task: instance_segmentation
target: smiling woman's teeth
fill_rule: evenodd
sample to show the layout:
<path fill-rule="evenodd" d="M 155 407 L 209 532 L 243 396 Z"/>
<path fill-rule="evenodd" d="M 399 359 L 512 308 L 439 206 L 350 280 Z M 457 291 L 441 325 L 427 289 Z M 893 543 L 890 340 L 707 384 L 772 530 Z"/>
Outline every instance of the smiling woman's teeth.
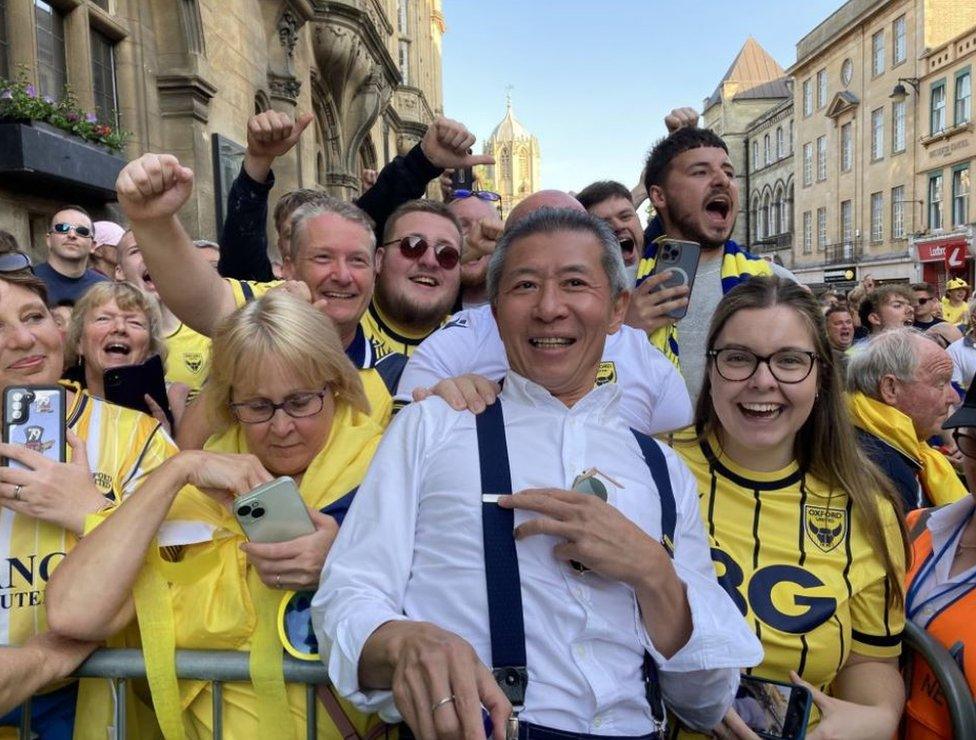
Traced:
<path fill-rule="evenodd" d="M 567 338 L 537 338 L 535 339 L 530 339 L 530 344 L 537 347 L 555 347 L 568 346 L 573 343 L 574 340 Z"/>
<path fill-rule="evenodd" d="M 747 416 L 758 417 L 768 417 L 776 415 L 781 411 L 782 407 L 780 404 L 770 403 L 739 403 L 739 407 Z"/>

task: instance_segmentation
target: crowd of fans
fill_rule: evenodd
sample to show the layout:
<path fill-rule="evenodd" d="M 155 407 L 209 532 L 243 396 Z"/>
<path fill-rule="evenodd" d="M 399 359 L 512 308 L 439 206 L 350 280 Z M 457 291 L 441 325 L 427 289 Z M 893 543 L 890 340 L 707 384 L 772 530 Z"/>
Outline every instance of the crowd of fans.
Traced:
<path fill-rule="evenodd" d="M 370 176 L 355 203 L 304 188 L 284 194 L 268 212 L 274 161 L 290 152 L 311 120 L 267 111 L 249 121 L 245 162 L 231 189 L 221 244 L 190 238 L 177 216 L 193 189 L 194 173 L 169 154 L 146 154 L 124 167 L 116 187 L 126 226 L 93 220 L 81 206 L 65 205 L 50 220 L 47 262 L 35 265 L 9 234 L 0 243 L 0 387 L 59 384 L 66 394 L 67 462 L 0 442 L 0 544 L 7 567 L 0 623 L 0 725 L 20 725 L 19 702 L 31 695 L 32 729 L 42 738 L 211 737 L 213 687 L 176 677 L 175 649 L 247 650 L 252 682 L 222 687 L 222 733 L 231 738 L 299 736 L 308 723 L 304 687 L 283 682 L 284 654 L 325 662 L 332 683 L 317 687 L 319 737 L 587 738 L 756 737 L 733 707 L 742 674 L 804 687 L 812 696 L 810 738 L 951 738 L 947 707 L 927 666 L 899 673 L 906 618 L 942 642 L 975 687 L 970 601 L 976 600 L 976 382 L 976 348 L 966 282 L 953 278 L 942 301 L 931 284 L 876 285 L 869 277 L 847 294 L 812 295 L 791 273 L 730 240 L 740 200 L 727 145 L 688 109 L 676 109 L 665 121 L 670 133 L 653 147 L 636 188 L 601 180 L 574 194 L 546 190 L 528 196 L 501 222 L 495 192 L 452 189 L 445 171 L 491 162 L 470 152 L 475 139 L 461 123 L 439 117 L 413 149 Z M 276 542 L 249 542 L 233 512 L 235 498 L 282 475 L 292 478 L 309 512 L 310 533 Z M 126 727 L 113 727 L 112 696 L 104 679 L 63 680 L 98 645 L 142 648 L 148 678 L 127 684 Z M 141 411 L 106 401 L 114 371 L 161 361 L 166 393 L 135 400 Z M 697 242 L 703 248 L 693 291 L 654 266 L 665 238 Z M 646 199 L 656 214 L 644 229 L 637 210 Z M 422 197 L 433 182 L 444 201 Z M 268 219 L 277 237 L 269 258 Z"/>

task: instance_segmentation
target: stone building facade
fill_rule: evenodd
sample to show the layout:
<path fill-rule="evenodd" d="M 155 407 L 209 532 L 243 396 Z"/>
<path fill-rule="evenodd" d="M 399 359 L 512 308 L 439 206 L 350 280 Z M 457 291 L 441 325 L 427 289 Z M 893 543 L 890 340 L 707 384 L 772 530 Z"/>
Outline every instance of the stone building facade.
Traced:
<path fill-rule="evenodd" d="M 747 127 L 744 143 L 748 156 L 748 166 L 745 176 L 746 191 L 740 192 L 740 198 L 746 198 L 748 245 L 751 251 L 765 256 L 789 268 L 792 264 L 794 239 L 799 225 L 794 223 L 794 160 L 793 103 L 791 96 L 787 96 L 767 112 L 760 116 Z"/>
<path fill-rule="evenodd" d="M 917 95 L 918 120 L 915 153 L 917 168 L 915 187 L 921 213 L 918 232 L 911 240 L 918 259 L 919 278 L 942 287 L 948 278 L 959 276 L 974 284 L 973 256 L 976 252 L 976 201 L 973 194 L 972 179 L 976 172 L 976 132 L 974 128 L 973 77 L 976 65 L 976 24 L 944 43 L 922 53 L 917 91 L 909 81 L 905 89 L 908 96 Z"/>
<path fill-rule="evenodd" d="M 912 235 L 927 229 L 923 216 L 924 188 L 918 175 L 920 148 L 914 143 L 929 130 L 923 119 L 926 90 L 893 95 L 902 80 L 917 81 L 927 64 L 925 56 L 976 21 L 976 3 L 953 0 L 849 0 L 797 43 L 797 61 L 792 67 L 796 146 L 795 218 L 799 225 L 808 213 L 813 223 L 813 248 L 805 252 L 802 239 L 796 239 L 794 271 L 802 282 L 816 285 L 842 278 L 849 283 L 870 274 L 877 280 L 912 280 L 918 278 Z"/>
<path fill-rule="evenodd" d="M 114 120 L 132 135 L 124 155 L 128 159 L 148 151 L 173 153 L 195 172 L 196 190 L 181 215 L 189 232 L 196 237 L 216 237 L 225 194 L 241 163 L 248 118 L 257 111 L 277 109 L 294 116 L 313 111 L 315 119 L 294 150 L 275 164 L 276 186 L 270 198 L 296 187 L 319 187 L 345 199 L 359 194 L 362 169 L 376 169 L 417 143 L 431 120 L 442 111 L 441 37 L 446 28 L 440 0 L 0 0 L 0 72 L 13 76 L 21 68 L 45 95 L 60 96 L 65 82 L 84 107 Z M 49 217 L 58 204 L 70 200 L 92 209 L 97 216 L 112 216 L 111 194 L 86 188 L 82 182 L 53 187 L 50 180 L 18 176 L 16 187 L 8 187 L 0 176 L 0 227 L 10 231 L 23 243 L 41 246 Z"/>

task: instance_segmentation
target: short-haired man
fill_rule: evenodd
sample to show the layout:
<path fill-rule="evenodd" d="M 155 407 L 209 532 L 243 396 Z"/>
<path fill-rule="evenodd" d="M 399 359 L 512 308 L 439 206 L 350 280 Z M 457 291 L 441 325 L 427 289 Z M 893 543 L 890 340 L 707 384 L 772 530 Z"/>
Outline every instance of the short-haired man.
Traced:
<path fill-rule="evenodd" d="M 497 205 L 500 195 L 491 191 L 467 191 L 466 195 L 454 193 L 447 206 L 458 219 L 461 226 L 464 243 L 462 250 L 462 259 L 467 249 L 481 247 L 478 251 L 487 252 L 476 259 L 461 264 L 460 282 L 461 288 L 459 298 L 454 307 L 455 311 L 481 306 L 487 303 L 486 285 L 485 281 L 491 245 L 502 233 L 504 225 L 499 216 Z M 482 247 L 475 242 L 488 242 L 486 246 Z"/>
<path fill-rule="evenodd" d="M 723 294 L 750 276 L 775 274 L 796 281 L 788 270 L 749 253 L 730 239 L 739 208 L 739 196 L 736 176 L 725 142 L 713 131 L 685 126 L 678 129 L 654 146 L 648 158 L 645 169 L 645 188 L 657 213 L 644 235 L 644 250 L 637 273 L 638 282 L 627 323 L 649 332 L 653 343 L 680 368 L 693 402 L 698 398 L 705 367 L 705 346 L 710 320 Z M 701 255 L 693 291 L 688 299 L 686 287 L 658 290 L 666 275 L 648 279 L 656 261 L 658 241 L 663 238 L 691 241 L 701 244 Z M 687 313 L 680 322 L 668 317 L 667 312 L 680 305 L 687 305 Z"/>
<path fill-rule="evenodd" d="M 76 303 L 91 286 L 109 278 L 89 268 L 89 261 L 94 242 L 93 224 L 89 214 L 81 206 L 69 205 L 58 210 L 52 217 L 46 240 L 48 251 L 48 262 L 34 265 L 34 272 L 47 286 L 49 304 L 54 305 L 65 299 Z"/>
<path fill-rule="evenodd" d="M 124 167 L 117 184 L 120 204 L 128 216 L 143 257 L 160 296 L 178 318 L 205 336 L 211 336 L 219 321 L 251 298 L 281 286 L 319 304 L 334 322 L 350 360 L 359 369 L 371 407 L 371 416 L 384 426 L 392 414 L 392 397 L 406 359 L 373 341 L 364 332 L 361 320 L 373 293 L 375 236 L 371 219 L 356 206 L 325 196 L 300 208 L 291 216 L 292 237 L 283 267 L 289 282 L 257 283 L 221 278 L 193 245 L 176 216 L 192 189 L 192 171 L 180 165 L 173 155 L 147 154 Z"/>
<path fill-rule="evenodd" d="M 270 281 L 275 279 L 274 268 L 267 246 L 268 197 L 275 183 L 272 166 L 276 158 L 287 155 L 314 117 L 310 114 L 301 115 L 294 123 L 287 114 L 272 110 L 257 114 L 248 120 L 246 152 L 241 171 L 232 186 L 228 198 L 227 216 L 221 236 L 220 273 L 225 276 L 245 280 Z M 438 116 L 428 127 L 419 143 L 404 155 L 395 157 L 381 170 L 372 186 L 354 201 L 374 222 L 379 241 L 389 215 L 403 203 L 423 196 L 428 183 L 439 176 L 443 169 L 495 163 L 491 156 L 469 153 L 475 137 L 459 122 Z M 297 208 L 315 198 L 318 190 L 300 189 L 283 195 L 274 209 L 274 223 L 277 235 L 277 250 L 282 257 L 288 250 L 290 216 Z"/>
<path fill-rule="evenodd" d="M 488 710 L 495 738 L 511 736 L 513 712 L 523 737 L 595 737 L 591 731 L 634 737 L 664 737 L 663 701 L 692 728 L 709 730 L 720 721 L 735 695 L 739 669 L 760 660 L 762 649 L 715 578 L 698 513 L 695 481 L 669 448 L 627 429 L 615 408 L 620 392 L 612 385 L 595 385 L 606 336 L 620 328 L 629 295 L 618 241 L 605 225 L 580 212 L 545 210 L 530 215 L 501 237 L 489 269 L 489 296 L 512 367 L 498 400 L 480 415 L 455 411 L 438 398 L 402 410 L 384 439 L 334 545 L 313 603 L 313 623 L 334 687 L 359 707 L 394 722 L 402 718 L 416 737 L 485 737 L 482 707 Z"/>
<path fill-rule="evenodd" d="M 645 434 L 661 434 L 685 427 L 692 422 L 692 406 L 684 382 L 674 366 L 655 348 L 648 343 L 644 332 L 624 325 L 620 330 L 607 337 L 597 382 L 601 384 L 619 384 L 621 391 L 620 411 L 627 424 Z M 411 355 L 400 379 L 396 401 L 398 405 L 409 404 L 416 390 L 422 393 L 446 379 L 474 374 L 495 382 L 502 380 L 508 372 L 509 362 L 491 307 L 486 305 L 456 313 L 447 324 L 427 338 Z M 560 191 L 549 190 L 529 195 L 509 214 L 509 229 L 533 213 L 546 209 L 583 211 L 582 205 L 574 197 Z"/>
<path fill-rule="evenodd" d="M 171 383 L 176 382 L 185 384 L 189 390 L 188 398 L 192 400 L 198 394 L 209 375 L 211 363 L 211 339 L 197 332 L 178 318 L 160 297 L 132 231 L 126 230 L 118 243 L 118 259 L 116 278 L 133 284 L 155 298 L 161 314 L 161 327 L 167 349 L 165 364 L 166 380 Z"/>
<path fill-rule="evenodd" d="M 868 328 L 869 336 L 893 329 L 912 325 L 914 318 L 914 294 L 909 286 L 900 284 L 886 284 L 873 289 L 861 300 L 858 308 L 861 325 Z"/>
<path fill-rule="evenodd" d="M 968 323 L 968 309 L 967 298 L 969 286 L 965 280 L 957 277 L 949 279 L 946 285 L 946 294 L 941 301 L 943 318 L 947 322 L 957 325 Z"/>
<path fill-rule="evenodd" d="M 835 305 L 827 309 L 825 313 L 825 322 L 828 341 L 833 350 L 843 353 L 850 347 L 853 341 L 854 327 L 853 317 L 849 310 L 846 306 Z"/>
<path fill-rule="evenodd" d="M 922 282 L 910 285 L 914 295 L 914 313 L 913 326 L 922 331 L 926 331 L 944 320 L 935 314 L 939 304 L 933 286 L 928 283 Z"/>
<path fill-rule="evenodd" d="M 638 260 L 643 252 L 644 244 L 644 234 L 633 200 L 631 191 L 619 182 L 607 180 L 592 183 L 579 192 L 576 197 L 589 213 L 605 221 L 614 232 L 620 242 L 623 259 L 632 283 L 636 282 Z"/>
<path fill-rule="evenodd" d="M 947 503 L 968 495 L 947 458 L 927 443 L 929 438 L 940 434 L 941 427 L 959 398 L 951 383 L 953 365 L 947 353 L 933 341 L 913 328 L 902 326 L 874 335 L 848 360 L 847 379 L 850 409 L 861 443 L 871 460 L 885 472 L 900 495 L 905 510 Z"/>

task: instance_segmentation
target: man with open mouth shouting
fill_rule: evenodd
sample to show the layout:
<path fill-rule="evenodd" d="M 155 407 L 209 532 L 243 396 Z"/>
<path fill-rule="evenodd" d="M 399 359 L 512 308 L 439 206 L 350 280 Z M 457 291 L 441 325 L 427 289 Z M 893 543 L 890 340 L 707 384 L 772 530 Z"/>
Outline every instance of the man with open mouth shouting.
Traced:
<path fill-rule="evenodd" d="M 697 398 L 702 382 L 705 360 L 704 350 L 709 321 L 724 294 L 751 276 L 776 274 L 795 281 L 793 275 L 783 268 L 751 254 L 730 239 L 739 209 L 739 196 L 735 173 L 725 142 L 712 131 L 686 126 L 673 132 L 654 147 L 647 161 L 644 184 L 657 214 L 644 234 L 644 250 L 637 271 L 638 284 L 626 323 L 647 330 L 651 339 L 674 363 L 679 365 L 693 402 Z M 647 279 L 653 270 L 661 237 L 696 242 L 702 247 L 697 275 L 691 296 L 684 286 L 660 290 L 664 276 Z M 687 304 L 687 314 L 679 321 L 668 317 L 666 312 Z"/>

